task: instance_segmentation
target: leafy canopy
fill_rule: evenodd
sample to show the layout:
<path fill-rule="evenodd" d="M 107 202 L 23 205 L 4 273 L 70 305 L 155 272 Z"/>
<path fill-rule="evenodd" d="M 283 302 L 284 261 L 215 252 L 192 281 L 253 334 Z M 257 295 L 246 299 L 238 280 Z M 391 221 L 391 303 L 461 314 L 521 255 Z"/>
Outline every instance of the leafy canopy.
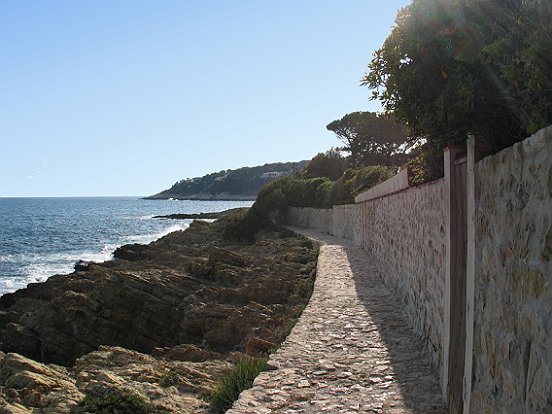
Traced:
<path fill-rule="evenodd" d="M 400 165 L 404 159 L 403 155 L 408 139 L 406 127 L 402 124 L 397 123 L 387 116 L 369 112 L 353 112 L 344 116 L 340 119 L 334 121 L 327 125 L 328 130 L 334 132 L 339 139 L 345 144 L 344 150 L 351 153 L 351 163 L 353 167 L 373 165 Z"/>
<path fill-rule="evenodd" d="M 427 138 L 429 143 L 440 148 L 448 144 L 464 140 L 469 133 L 473 134 L 486 153 L 495 152 L 527 136 L 552 122 L 552 23 L 552 1 L 542 0 L 413 0 L 411 4 L 398 12 L 395 26 L 382 47 L 376 51 L 361 84 L 373 89 L 372 99 L 381 99 L 385 109 L 407 124 L 412 135 Z"/>
<path fill-rule="evenodd" d="M 347 168 L 347 159 L 343 157 L 339 151 L 333 148 L 323 153 L 319 153 L 309 161 L 304 170 L 304 175 L 308 178 L 323 177 L 334 181 L 340 178 Z"/>

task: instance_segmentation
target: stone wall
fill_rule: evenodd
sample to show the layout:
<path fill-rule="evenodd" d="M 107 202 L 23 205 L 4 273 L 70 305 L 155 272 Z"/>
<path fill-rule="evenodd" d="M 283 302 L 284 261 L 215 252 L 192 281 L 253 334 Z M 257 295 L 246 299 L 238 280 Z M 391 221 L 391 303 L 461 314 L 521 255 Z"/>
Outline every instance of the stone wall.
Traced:
<path fill-rule="evenodd" d="M 423 338 L 434 366 L 441 372 L 441 365 L 443 349 L 443 302 L 445 282 L 445 259 L 443 179 L 434 182 L 363 203 L 363 226 L 362 247 L 371 254 L 377 268 L 387 284 L 399 297 L 416 333 Z"/>
<path fill-rule="evenodd" d="M 449 319 L 446 287 L 445 182 L 441 180 L 352 205 L 336 206 L 331 210 L 291 209 L 292 225 L 315 228 L 354 241 L 368 252 L 386 283 L 398 296 L 416 332 L 424 339 L 435 367 L 444 375 L 443 388 L 447 394 L 448 350 L 449 330 L 466 329 L 465 387 L 459 395 L 464 395 L 464 412 L 512 414 L 552 413 L 552 127 L 548 127 L 528 139 L 473 165 L 473 193 L 468 193 L 468 202 L 473 204 L 473 216 L 468 214 L 468 252 L 468 278 L 466 314 L 470 315 L 465 326 L 443 326 Z"/>
<path fill-rule="evenodd" d="M 390 178 L 382 183 L 363 192 L 359 194 L 355 197 L 355 203 L 358 203 L 370 200 L 384 196 L 409 188 L 409 174 L 408 169 L 403 169 L 394 176 Z"/>
<path fill-rule="evenodd" d="M 470 412 L 476 413 L 552 413 L 552 178 L 552 128 L 550 127 L 527 140 L 475 164 L 476 215 L 475 220 L 475 260 L 473 377 Z"/>
<path fill-rule="evenodd" d="M 332 234 L 333 230 L 333 209 L 299 208 L 290 208 L 288 211 L 286 220 L 288 224 L 301 228 L 310 228 L 315 229 L 323 233 Z"/>
<path fill-rule="evenodd" d="M 388 285 L 399 297 L 415 330 L 424 340 L 435 368 L 439 367 L 442 360 L 442 341 L 444 274 L 444 243 L 443 180 L 438 181 L 387 196 L 356 204 L 335 206 L 329 210 L 318 210 L 310 208 L 291 208 L 288 215 L 290 225 L 303 228 L 310 227 L 343 238 L 353 241 L 371 254 L 378 270 Z"/>
<path fill-rule="evenodd" d="M 332 234 L 335 236 L 355 241 L 357 245 L 361 244 L 360 222 L 361 218 L 361 205 L 350 204 L 348 205 L 338 205 L 333 207 L 333 225 Z"/>

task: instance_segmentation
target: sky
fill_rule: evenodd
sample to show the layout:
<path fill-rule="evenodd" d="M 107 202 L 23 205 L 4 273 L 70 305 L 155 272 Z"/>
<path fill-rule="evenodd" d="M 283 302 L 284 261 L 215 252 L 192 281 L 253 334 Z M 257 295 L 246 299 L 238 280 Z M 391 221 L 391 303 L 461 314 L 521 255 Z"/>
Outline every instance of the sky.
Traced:
<path fill-rule="evenodd" d="M 207 0 L 103 0 L 85 1 L 63 0 L 9 0 L 0 2 L 0 197 L 91 196 L 142 196 L 157 193 L 181 179 L 202 176 L 212 172 L 274 162 L 300 161 L 341 144 L 325 125 L 353 111 L 381 111 L 380 103 L 370 100 L 370 91 L 359 84 L 375 49 L 380 48 L 392 28 L 397 10 L 407 4 L 408 0 L 241 0 L 237 1 Z"/>

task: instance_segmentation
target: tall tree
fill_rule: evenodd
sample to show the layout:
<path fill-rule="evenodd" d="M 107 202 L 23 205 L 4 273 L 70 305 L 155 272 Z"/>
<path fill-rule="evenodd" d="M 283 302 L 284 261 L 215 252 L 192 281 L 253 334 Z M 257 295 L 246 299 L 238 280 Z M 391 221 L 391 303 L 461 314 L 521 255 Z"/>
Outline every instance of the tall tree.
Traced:
<path fill-rule="evenodd" d="M 405 125 L 394 122 L 390 117 L 370 112 L 353 112 L 344 116 L 340 119 L 334 121 L 327 125 L 327 129 L 335 133 L 345 144 L 344 150 L 351 153 L 351 164 L 355 166 L 380 165 L 399 165 L 405 160 L 401 157 L 408 142 L 408 137 Z"/>
<path fill-rule="evenodd" d="M 412 135 L 427 138 L 431 145 L 441 146 L 464 139 L 468 133 L 474 134 L 480 143 L 486 146 L 486 152 L 491 153 L 508 146 L 552 122 L 552 24 L 552 2 L 540 0 L 413 0 L 411 4 L 398 12 L 395 26 L 382 47 L 376 51 L 362 82 L 373 89 L 373 99 L 381 99 L 386 110 L 407 124 Z"/>
<path fill-rule="evenodd" d="M 329 179 L 335 181 L 341 177 L 347 168 L 347 159 L 341 156 L 341 152 L 333 148 L 324 153 L 320 153 L 313 157 L 306 166 L 305 169 L 306 176 L 311 178 L 318 177 L 324 177 Z"/>

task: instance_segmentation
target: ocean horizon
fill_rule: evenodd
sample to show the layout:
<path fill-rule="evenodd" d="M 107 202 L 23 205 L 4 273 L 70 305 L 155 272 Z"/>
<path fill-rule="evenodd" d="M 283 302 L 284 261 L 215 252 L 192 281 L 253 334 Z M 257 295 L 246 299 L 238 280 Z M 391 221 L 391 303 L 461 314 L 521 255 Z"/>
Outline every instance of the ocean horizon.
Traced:
<path fill-rule="evenodd" d="M 193 220 L 178 220 L 154 219 L 153 216 L 183 213 L 190 214 L 223 211 L 231 208 L 252 206 L 252 201 L 149 200 L 130 196 L 113 197 L 109 196 L 94 196 L 90 197 L 0 197 L 0 295 L 26 287 L 28 283 L 41 282 L 53 275 L 71 273 L 75 263 L 79 260 L 101 262 L 112 259 L 113 250 L 122 245 L 132 243 L 147 244 L 171 232 L 186 229 Z"/>

